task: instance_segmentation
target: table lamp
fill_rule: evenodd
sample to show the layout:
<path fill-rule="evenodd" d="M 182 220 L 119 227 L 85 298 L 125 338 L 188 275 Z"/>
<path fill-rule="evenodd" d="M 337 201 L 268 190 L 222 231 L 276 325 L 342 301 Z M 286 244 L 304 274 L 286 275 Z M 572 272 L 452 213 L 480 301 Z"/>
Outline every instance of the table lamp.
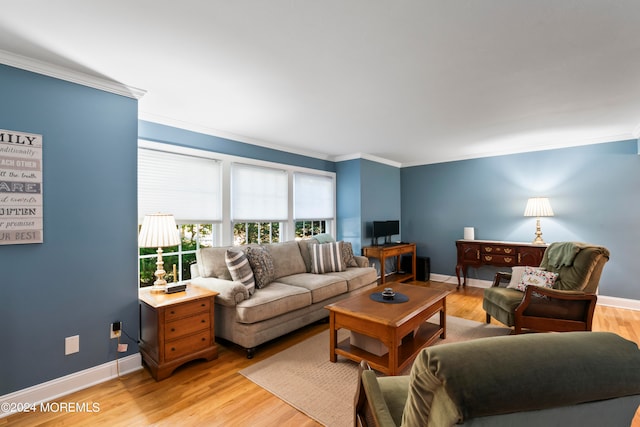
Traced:
<path fill-rule="evenodd" d="M 536 217 L 536 229 L 535 238 L 532 243 L 535 244 L 545 244 L 542 237 L 540 222 L 540 217 L 548 217 L 555 216 L 550 205 L 549 199 L 545 197 L 535 197 L 528 199 L 524 214 L 525 217 Z"/>
<path fill-rule="evenodd" d="M 153 248 L 157 247 L 157 258 L 155 275 L 157 279 L 152 287 L 151 292 L 165 292 L 167 283 L 163 276 L 165 276 L 164 263 L 162 259 L 162 247 L 176 246 L 180 243 L 180 239 L 175 220 L 172 214 L 156 213 L 145 216 L 141 227 L 138 242 L 139 248 Z"/>

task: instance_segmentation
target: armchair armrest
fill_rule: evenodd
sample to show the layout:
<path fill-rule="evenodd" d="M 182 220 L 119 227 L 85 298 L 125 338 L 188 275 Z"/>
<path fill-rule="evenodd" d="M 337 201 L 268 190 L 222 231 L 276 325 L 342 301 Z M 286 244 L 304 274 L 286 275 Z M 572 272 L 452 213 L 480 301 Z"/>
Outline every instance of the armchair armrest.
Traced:
<path fill-rule="evenodd" d="M 515 334 L 520 333 L 522 326 L 533 329 L 557 331 L 559 332 L 580 330 L 591 331 L 592 327 L 592 321 L 597 299 L 597 295 L 576 291 L 552 289 L 532 286 L 528 286 L 525 290 L 523 300 L 515 310 Z"/>
<path fill-rule="evenodd" d="M 249 299 L 249 294 L 247 289 L 240 281 L 232 281 L 216 278 L 210 278 L 197 277 L 190 279 L 190 283 L 219 293 L 216 297 L 216 303 L 227 306 L 234 306 L 246 299 Z"/>
<path fill-rule="evenodd" d="M 493 282 L 491 287 L 499 287 L 501 282 L 508 282 L 512 279 L 512 274 L 508 272 L 497 272 L 494 278 L 494 282 Z"/>
<path fill-rule="evenodd" d="M 373 418 L 373 426 L 378 427 L 397 427 L 391 415 L 391 412 L 387 405 L 383 392 L 379 385 L 377 376 L 364 359 L 360 364 L 359 369 L 359 382 L 355 398 L 355 419 L 354 426 L 359 427 L 367 425 L 367 418 Z"/>

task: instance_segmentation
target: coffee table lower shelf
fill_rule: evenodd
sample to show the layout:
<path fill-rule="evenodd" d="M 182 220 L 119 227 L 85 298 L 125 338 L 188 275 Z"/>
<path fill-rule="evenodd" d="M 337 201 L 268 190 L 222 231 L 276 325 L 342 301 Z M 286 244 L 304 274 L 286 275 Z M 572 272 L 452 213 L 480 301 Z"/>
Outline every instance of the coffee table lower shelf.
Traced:
<path fill-rule="evenodd" d="M 422 349 L 430 345 L 440 336 L 445 332 L 444 328 L 437 324 L 425 322 L 418 328 L 417 332 L 408 335 L 402 339 L 402 343 L 398 348 L 398 360 L 397 373 L 399 373 L 411 363 Z M 388 375 L 395 375 L 390 371 L 389 353 L 379 356 L 360 348 L 350 344 L 350 339 L 348 338 L 340 342 L 335 349 L 335 354 L 349 359 L 359 363 L 362 360 L 366 360 L 372 368 Z"/>

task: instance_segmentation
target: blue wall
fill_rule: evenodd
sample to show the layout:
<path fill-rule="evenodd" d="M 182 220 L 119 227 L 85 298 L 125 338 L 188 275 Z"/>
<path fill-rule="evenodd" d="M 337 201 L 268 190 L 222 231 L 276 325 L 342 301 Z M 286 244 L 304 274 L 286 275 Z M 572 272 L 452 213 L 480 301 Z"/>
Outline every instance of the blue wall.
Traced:
<path fill-rule="evenodd" d="M 43 135 L 43 175 L 44 243 L 0 246 L 1 295 L 0 300 L 0 340 L 3 350 L 0 354 L 0 395 L 8 393 L 114 360 L 116 342 L 109 339 L 109 324 L 117 320 L 123 321 L 125 331 L 136 339 L 138 332 L 137 297 L 137 244 L 136 197 L 137 101 L 6 66 L 0 64 L 0 128 Z M 64 354 L 64 337 L 80 335 L 80 352 L 68 356 Z M 122 340 L 129 343 L 128 355 L 138 352 L 137 343 Z"/>
<path fill-rule="evenodd" d="M 335 163 L 333 162 L 258 146 L 209 135 L 145 121 L 139 121 L 139 135 L 141 139 L 215 152 L 230 155 L 308 168 L 326 171 L 335 172 Z"/>
<path fill-rule="evenodd" d="M 640 199 L 637 195 L 640 184 L 640 161 L 636 140 L 561 149 L 413 167 L 401 169 L 402 206 L 402 239 L 418 242 L 418 255 L 430 256 L 432 273 L 455 275 L 456 254 L 455 240 L 463 238 L 463 226 L 474 226 L 476 239 L 516 241 L 528 242 L 534 240 L 535 218 L 525 218 L 523 214 L 527 198 L 540 195 L 549 197 L 555 216 L 540 219 L 545 242 L 562 241 L 582 241 L 605 245 L 611 252 L 611 258 L 604 270 L 599 290 L 602 295 L 640 300 L 640 290 L 636 278 L 640 276 L 640 265 L 637 261 L 639 230 L 637 223 L 640 213 Z M 484 268 L 477 271 L 470 270 L 470 276 L 488 280 L 493 271 Z"/>
<path fill-rule="evenodd" d="M 360 254 L 362 245 L 361 198 L 361 160 L 355 159 L 336 163 L 336 201 L 337 231 L 337 239 L 351 242 L 355 254 Z"/>
<path fill-rule="evenodd" d="M 355 253 L 360 255 L 362 246 L 368 246 L 372 244 L 372 222 L 379 220 L 401 220 L 400 168 L 395 167 L 364 159 L 356 159 L 336 163 L 337 179 L 337 203 L 338 239 L 351 242 Z M 396 241 L 401 236 L 395 236 Z"/>
<path fill-rule="evenodd" d="M 400 168 L 363 159 L 361 162 L 361 182 L 362 204 L 361 208 L 362 212 L 361 219 L 362 219 L 363 239 L 362 244 L 366 246 L 371 244 L 373 235 L 372 226 L 372 221 L 397 220 L 401 220 L 401 193 Z M 400 235 L 391 237 L 394 240 L 400 240 Z M 380 238 L 379 242 L 382 243 L 384 239 Z"/>

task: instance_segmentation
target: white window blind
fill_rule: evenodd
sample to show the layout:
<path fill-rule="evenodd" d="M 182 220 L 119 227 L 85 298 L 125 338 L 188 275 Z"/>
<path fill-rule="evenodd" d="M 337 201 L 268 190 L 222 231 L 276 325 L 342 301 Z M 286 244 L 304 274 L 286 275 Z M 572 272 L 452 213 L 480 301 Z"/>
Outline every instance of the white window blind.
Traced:
<path fill-rule="evenodd" d="M 334 215 L 334 186 L 332 177 L 302 173 L 294 173 L 294 219 L 299 220 L 306 220 L 331 219 Z"/>
<path fill-rule="evenodd" d="M 221 221 L 222 217 L 221 176 L 221 164 L 217 160 L 140 148 L 138 152 L 138 210 L 139 222 L 146 214 L 158 212 L 169 213 L 173 214 L 176 220 L 181 223 L 210 223 Z"/>
<path fill-rule="evenodd" d="M 231 215 L 233 221 L 271 221 L 288 220 L 288 180 L 287 171 L 235 163 L 231 166 L 231 202 L 232 208 Z"/>

